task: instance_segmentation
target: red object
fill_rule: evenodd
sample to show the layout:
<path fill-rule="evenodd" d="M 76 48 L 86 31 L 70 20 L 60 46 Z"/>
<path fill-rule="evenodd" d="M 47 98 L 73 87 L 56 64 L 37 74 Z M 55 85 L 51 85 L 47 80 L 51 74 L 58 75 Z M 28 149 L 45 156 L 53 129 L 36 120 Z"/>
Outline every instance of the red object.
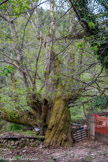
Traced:
<path fill-rule="evenodd" d="M 92 115 L 95 116 L 95 132 L 98 132 L 99 133 L 108 135 L 108 118 L 102 117 L 98 115 L 94 114 Z"/>

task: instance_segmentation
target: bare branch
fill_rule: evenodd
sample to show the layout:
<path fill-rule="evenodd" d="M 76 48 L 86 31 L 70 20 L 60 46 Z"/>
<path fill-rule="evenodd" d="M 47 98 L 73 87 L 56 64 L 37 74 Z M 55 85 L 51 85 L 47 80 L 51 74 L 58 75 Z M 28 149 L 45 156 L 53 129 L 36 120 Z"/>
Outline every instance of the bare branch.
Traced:
<path fill-rule="evenodd" d="M 2 2 L 1 1 L 0 6 L 9 1 L 10 0 L 6 0 Z"/>
<path fill-rule="evenodd" d="M 73 1 L 74 0 L 69 0 L 69 1 L 75 12 L 80 23 L 82 27 L 86 30 L 90 29 L 89 28 L 88 23 L 86 21 L 82 20 L 78 11 Z"/>
<path fill-rule="evenodd" d="M 19 66 L 13 62 L 12 62 L 5 60 L 0 60 L 0 62 L 5 63 L 12 65 L 18 69 L 23 75 L 24 83 L 26 88 L 28 88 L 27 78 L 26 77 L 27 73 Z"/>
<path fill-rule="evenodd" d="M 67 75 L 62 73 L 62 75 L 67 76 L 65 77 L 70 77 L 71 78 L 73 76 L 81 75 L 83 73 L 88 70 L 92 68 L 101 62 L 98 62 L 100 61 L 96 62 L 86 65 L 88 64 L 84 64 L 88 67 L 86 68 L 80 72 L 79 73 L 75 73 L 70 75 Z M 83 63 L 82 68 L 84 65 Z"/>
<path fill-rule="evenodd" d="M 17 62 L 17 59 L 14 59 L 5 54 L 2 54 L 4 53 L 0 51 L 1 54 L 9 59 L 9 60 Z"/>
<path fill-rule="evenodd" d="M 0 13 L 0 17 L 4 20 L 9 23 L 9 20 L 1 14 Z"/>
<path fill-rule="evenodd" d="M 36 64 L 34 77 L 33 80 L 34 78 L 33 83 L 34 86 L 33 89 L 35 89 L 36 84 L 35 86 L 37 73 L 37 68 L 40 55 L 42 47 L 42 39 L 40 39 L 40 45 L 38 55 L 36 59 Z"/>
<path fill-rule="evenodd" d="M 25 25 L 23 34 L 22 41 L 21 48 L 23 48 L 23 44 L 25 35 L 25 31 L 28 24 L 33 14 L 34 10 L 33 10 L 28 19 Z"/>
<path fill-rule="evenodd" d="M 67 39 L 75 39 L 73 40 L 77 39 L 81 39 L 84 38 L 85 32 L 84 31 L 82 32 L 74 33 L 74 32 L 69 34 L 69 35 L 62 37 L 63 40 L 64 38 Z"/>
<path fill-rule="evenodd" d="M 11 64 L 12 65 L 18 68 L 19 70 L 19 68 L 15 63 L 7 61 L 8 60 L 0 60 L 0 62 L 5 63 Z"/>

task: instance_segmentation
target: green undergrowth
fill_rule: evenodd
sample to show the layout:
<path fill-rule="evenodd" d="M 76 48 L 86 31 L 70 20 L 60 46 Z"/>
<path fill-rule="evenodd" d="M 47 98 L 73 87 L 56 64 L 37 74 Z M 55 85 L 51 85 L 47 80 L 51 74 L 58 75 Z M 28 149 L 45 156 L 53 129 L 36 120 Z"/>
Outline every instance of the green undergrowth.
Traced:
<path fill-rule="evenodd" d="M 28 136 L 39 136 L 36 134 L 37 133 L 30 130 L 25 131 L 21 130 L 11 131 L 7 131 L 1 130 L 0 133 L 7 133 L 5 132 L 9 133 L 7 132 L 12 133 L 17 133 L 21 135 Z M 0 134 L 1 137 L 3 135 L 1 134 Z"/>
<path fill-rule="evenodd" d="M 25 136 L 31 136 L 29 135 L 34 136 L 39 136 L 36 134 L 37 133 L 30 130 L 28 130 L 24 132 L 23 131 L 19 133 Z"/>
<path fill-rule="evenodd" d="M 4 133 L 8 132 L 15 133 L 19 133 L 20 135 L 29 136 L 37 136 L 35 131 L 31 130 L 28 130 L 24 131 L 23 129 L 28 127 L 19 124 L 9 123 L 5 121 L 2 120 L 0 123 L 1 129 L 0 128 L 0 133 Z"/>

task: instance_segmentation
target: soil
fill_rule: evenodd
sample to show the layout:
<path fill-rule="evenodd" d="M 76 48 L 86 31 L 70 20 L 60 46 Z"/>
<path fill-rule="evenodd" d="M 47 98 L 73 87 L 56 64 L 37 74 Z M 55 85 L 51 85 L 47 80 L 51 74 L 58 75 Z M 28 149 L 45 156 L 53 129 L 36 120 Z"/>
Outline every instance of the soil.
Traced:
<path fill-rule="evenodd" d="M 42 144 L 37 147 L 30 147 L 24 146 L 26 147 L 14 149 L 10 147 L 11 148 L 0 148 L 0 162 L 12 162 L 10 161 L 14 162 L 14 161 L 18 162 L 22 161 L 27 162 L 33 161 L 31 162 L 108 162 L 108 145 L 107 145 L 104 143 L 99 142 L 99 141 L 84 140 L 80 142 L 73 145 L 73 147 L 65 149 L 61 148 L 57 149 L 51 149 L 45 148 Z"/>

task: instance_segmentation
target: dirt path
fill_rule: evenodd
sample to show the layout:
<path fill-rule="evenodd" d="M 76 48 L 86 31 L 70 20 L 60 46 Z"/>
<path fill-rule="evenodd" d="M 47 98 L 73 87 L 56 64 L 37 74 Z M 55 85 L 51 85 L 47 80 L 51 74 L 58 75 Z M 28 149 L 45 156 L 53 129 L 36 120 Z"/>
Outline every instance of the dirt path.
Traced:
<path fill-rule="evenodd" d="M 18 161 L 18 162 L 22 161 L 29 162 L 31 161 L 36 162 L 108 162 L 108 145 L 95 141 L 95 142 L 88 140 L 86 140 L 76 144 L 75 143 L 73 147 L 66 149 L 47 149 L 45 148 L 41 145 L 36 148 L 31 147 L 27 147 L 14 149 L 10 148 L 11 149 L 4 148 L 0 148 L 0 158 L 3 159 L 4 159 L 10 162 Z M 1 162 L 1 159 L 0 161 Z"/>

